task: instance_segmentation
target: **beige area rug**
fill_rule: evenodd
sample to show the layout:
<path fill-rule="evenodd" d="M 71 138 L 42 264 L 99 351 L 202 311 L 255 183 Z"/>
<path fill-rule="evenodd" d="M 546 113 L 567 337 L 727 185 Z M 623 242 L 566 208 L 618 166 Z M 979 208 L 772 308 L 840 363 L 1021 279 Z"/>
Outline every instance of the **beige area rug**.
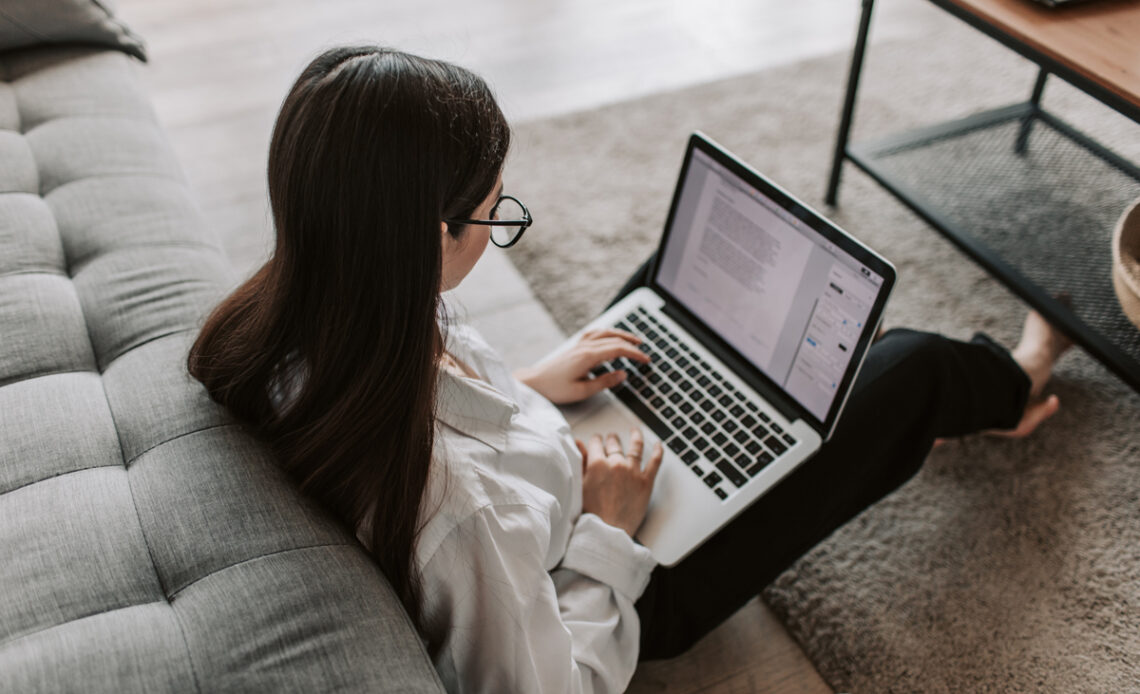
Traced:
<path fill-rule="evenodd" d="M 922 472 L 898 492 L 861 515 L 791 568 L 762 594 L 836 690 L 858 692 L 1140 692 L 1140 397 L 1079 350 L 1064 358 L 1052 389 L 1062 397 L 1062 412 L 1032 439 L 1012 442 L 979 437 L 953 442 L 933 452 Z M 595 314 L 657 242 L 688 132 L 701 129 L 820 209 L 849 56 L 839 55 L 519 127 L 506 185 L 530 205 L 538 222 L 510 256 L 564 329 L 571 331 Z M 848 163 L 838 208 L 829 212 L 840 224 L 893 259 L 901 275 L 886 321 L 966 338 L 978 327 L 1011 345 L 1025 310 L 1019 301 Z M 933 40 L 871 46 L 856 122 L 856 136 L 885 133 L 1020 100 L 1028 94 L 1036 71 L 1033 66 L 957 23 Z M 1140 129 L 1054 80 L 1046 91 L 1046 104 L 1140 161 Z"/>

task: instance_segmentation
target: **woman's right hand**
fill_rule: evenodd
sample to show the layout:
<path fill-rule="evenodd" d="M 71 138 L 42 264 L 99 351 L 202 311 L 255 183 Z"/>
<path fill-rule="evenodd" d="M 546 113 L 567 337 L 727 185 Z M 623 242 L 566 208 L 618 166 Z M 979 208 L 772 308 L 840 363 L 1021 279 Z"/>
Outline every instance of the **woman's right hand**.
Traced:
<path fill-rule="evenodd" d="M 628 454 L 623 452 L 621 442 L 616 434 L 610 433 L 604 438 L 596 433 L 586 445 L 581 440 L 576 441 L 583 458 L 583 512 L 595 514 L 608 524 L 623 530 L 633 537 L 646 515 L 651 494 L 663 457 L 663 448 L 660 442 L 655 443 L 649 462 L 642 465 L 644 441 L 640 429 L 632 429 Z"/>

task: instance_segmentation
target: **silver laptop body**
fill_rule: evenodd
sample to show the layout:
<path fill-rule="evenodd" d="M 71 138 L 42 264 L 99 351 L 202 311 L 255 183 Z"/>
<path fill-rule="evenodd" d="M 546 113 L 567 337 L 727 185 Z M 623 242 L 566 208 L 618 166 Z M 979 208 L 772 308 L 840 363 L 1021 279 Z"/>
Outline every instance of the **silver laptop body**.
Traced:
<path fill-rule="evenodd" d="M 585 440 L 594 433 L 616 432 L 627 445 L 631 426 L 643 429 L 647 452 L 660 439 L 666 451 L 647 516 L 636 537 L 663 566 L 677 563 L 817 451 L 832 433 L 879 322 L 896 276 L 892 265 L 698 132 L 690 138 L 649 286 L 632 292 L 562 344 L 553 354 L 569 349 L 588 330 L 618 327 L 642 336 L 641 350 L 653 358 L 649 367 L 624 359 L 599 367 L 595 373 L 623 367 L 630 375 L 621 386 L 562 409 L 576 436 Z"/>

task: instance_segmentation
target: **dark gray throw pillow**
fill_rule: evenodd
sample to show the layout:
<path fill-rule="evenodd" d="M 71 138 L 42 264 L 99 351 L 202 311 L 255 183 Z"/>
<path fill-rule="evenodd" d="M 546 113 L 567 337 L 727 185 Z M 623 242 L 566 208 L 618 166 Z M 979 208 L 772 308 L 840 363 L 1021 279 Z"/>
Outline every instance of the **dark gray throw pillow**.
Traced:
<path fill-rule="evenodd" d="M 143 41 L 116 17 L 107 0 L 0 0 L 0 51 L 47 43 L 75 43 L 103 45 L 119 49 L 141 60 L 147 60 Z"/>

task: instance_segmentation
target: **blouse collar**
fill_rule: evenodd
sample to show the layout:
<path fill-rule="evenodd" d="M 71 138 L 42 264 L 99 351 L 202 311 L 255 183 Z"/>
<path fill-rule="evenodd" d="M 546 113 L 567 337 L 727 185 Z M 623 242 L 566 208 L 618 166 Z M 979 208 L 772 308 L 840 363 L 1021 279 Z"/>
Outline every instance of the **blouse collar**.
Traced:
<path fill-rule="evenodd" d="M 519 411 L 519 406 L 500 391 L 484 381 L 459 376 L 440 367 L 437 382 L 437 420 L 501 452 L 505 449 L 510 421 Z"/>

